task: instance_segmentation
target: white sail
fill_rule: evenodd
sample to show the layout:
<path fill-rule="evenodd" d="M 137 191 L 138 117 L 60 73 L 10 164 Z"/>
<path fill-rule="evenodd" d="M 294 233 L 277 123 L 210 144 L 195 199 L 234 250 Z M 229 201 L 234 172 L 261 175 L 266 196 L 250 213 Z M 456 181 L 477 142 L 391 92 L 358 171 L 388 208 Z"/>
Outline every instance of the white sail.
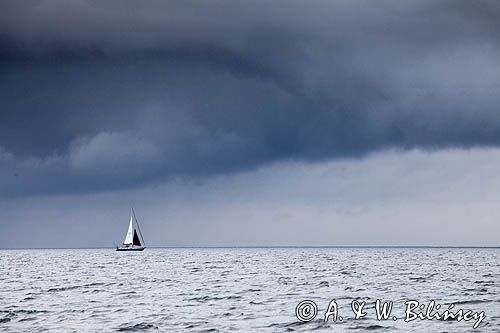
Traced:
<path fill-rule="evenodd" d="M 128 230 L 126 236 L 126 237 L 123 244 L 132 244 L 133 242 L 133 235 L 134 231 L 133 222 L 133 216 L 131 216 L 130 219 Z"/>

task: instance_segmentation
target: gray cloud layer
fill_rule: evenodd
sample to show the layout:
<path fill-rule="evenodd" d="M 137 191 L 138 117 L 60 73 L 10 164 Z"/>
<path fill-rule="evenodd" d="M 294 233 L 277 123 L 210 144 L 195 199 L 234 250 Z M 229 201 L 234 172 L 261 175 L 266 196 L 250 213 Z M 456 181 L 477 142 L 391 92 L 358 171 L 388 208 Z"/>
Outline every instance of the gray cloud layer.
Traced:
<path fill-rule="evenodd" d="M 81 192 L 132 187 L 171 177 L 196 177 L 248 169 L 282 159 L 314 160 L 362 156 L 370 152 L 391 147 L 432 149 L 500 144 L 500 4 L 496 1 L 361 1 L 203 1 L 153 2 L 45 1 L 1 2 L 0 10 L 0 197 L 52 193 Z"/>

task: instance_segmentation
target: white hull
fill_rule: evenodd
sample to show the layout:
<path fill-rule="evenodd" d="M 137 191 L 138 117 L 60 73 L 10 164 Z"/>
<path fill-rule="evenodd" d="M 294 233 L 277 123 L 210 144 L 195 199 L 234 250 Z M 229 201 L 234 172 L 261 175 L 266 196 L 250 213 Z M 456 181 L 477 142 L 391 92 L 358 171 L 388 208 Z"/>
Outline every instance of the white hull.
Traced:
<path fill-rule="evenodd" d="M 123 245 L 121 246 L 116 248 L 116 251 L 142 251 L 146 248 L 145 247 L 133 245 Z"/>

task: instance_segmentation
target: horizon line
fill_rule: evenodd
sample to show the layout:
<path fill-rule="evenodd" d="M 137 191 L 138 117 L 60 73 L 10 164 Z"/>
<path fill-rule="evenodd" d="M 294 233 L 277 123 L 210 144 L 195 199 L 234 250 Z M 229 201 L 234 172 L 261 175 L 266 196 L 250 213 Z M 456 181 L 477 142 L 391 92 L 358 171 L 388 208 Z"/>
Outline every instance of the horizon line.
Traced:
<path fill-rule="evenodd" d="M 154 249 L 246 249 L 267 249 L 288 249 L 315 248 L 319 249 L 323 248 L 354 249 L 367 249 L 371 248 L 376 249 L 425 249 L 500 249 L 500 245 L 496 246 L 477 246 L 473 245 L 465 246 L 451 246 L 429 245 L 351 245 L 317 245 L 319 246 L 311 245 L 300 246 L 288 245 L 271 245 L 269 246 L 150 246 L 145 248 Z M 61 250 L 68 249 L 72 250 L 99 249 L 115 249 L 116 245 L 112 247 L 4 247 L 0 247 L 0 250 Z"/>

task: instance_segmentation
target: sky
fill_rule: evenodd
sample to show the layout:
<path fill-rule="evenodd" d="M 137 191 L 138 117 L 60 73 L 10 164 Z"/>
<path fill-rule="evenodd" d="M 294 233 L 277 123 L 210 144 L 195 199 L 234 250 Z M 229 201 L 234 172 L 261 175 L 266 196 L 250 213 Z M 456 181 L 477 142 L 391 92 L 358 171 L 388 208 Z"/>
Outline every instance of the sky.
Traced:
<path fill-rule="evenodd" d="M 0 247 L 104 247 L 119 244 L 125 235 L 130 207 L 134 206 L 147 244 L 155 246 L 500 246 L 500 222 L 500 69 L 500 3 L 496 1 L 398 1 L 250 0 L 185 1 L 9 1 L 0 4 Z"/>

